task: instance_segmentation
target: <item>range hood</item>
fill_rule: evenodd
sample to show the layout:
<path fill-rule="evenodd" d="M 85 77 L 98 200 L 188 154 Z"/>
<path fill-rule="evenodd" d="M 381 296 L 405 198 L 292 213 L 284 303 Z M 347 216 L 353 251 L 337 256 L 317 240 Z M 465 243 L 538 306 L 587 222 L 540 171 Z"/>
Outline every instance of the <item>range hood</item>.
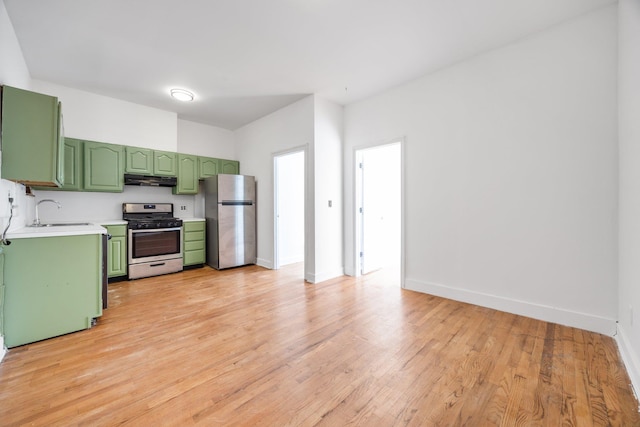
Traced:
<path fill-rule="evenodd" d="M 147 175 L 125 174 L 124 177 L 124 184 L 127 185 L 150 186 L 154 186 L 173 187 L 177 185 L 177 177 L 171 177 L 151 176 Z"/>

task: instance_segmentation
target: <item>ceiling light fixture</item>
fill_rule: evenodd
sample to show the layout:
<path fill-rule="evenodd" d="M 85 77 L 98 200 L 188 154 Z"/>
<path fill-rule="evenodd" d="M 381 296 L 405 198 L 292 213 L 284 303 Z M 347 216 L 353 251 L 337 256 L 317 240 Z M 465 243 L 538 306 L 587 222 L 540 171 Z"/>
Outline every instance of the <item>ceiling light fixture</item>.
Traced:
<path fill-rule="evenodd" d="M 184 89 L 175 88 L 170 90 L 170 93 L 172 97 L 178 100 L 186 102 L 191 101 L 193 101 L 194 97 L 193 93 Z"/>

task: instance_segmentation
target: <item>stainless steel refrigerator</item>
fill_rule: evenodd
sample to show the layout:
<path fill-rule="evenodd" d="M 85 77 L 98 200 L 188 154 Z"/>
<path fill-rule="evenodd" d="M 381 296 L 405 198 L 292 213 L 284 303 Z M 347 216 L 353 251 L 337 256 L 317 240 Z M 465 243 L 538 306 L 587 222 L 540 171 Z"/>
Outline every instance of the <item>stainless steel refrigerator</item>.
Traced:
<path fill-rule="evenodd" d="M 207 264 L 216 269 L 222 269 L 256 263 L 257 252 L 256 237 L 256 188 L 254 176 L 223 174 L 204 179 L 205 197 L 205 213 L 207 236 L 206 240 L 207 244 L 206 252 Z"/>

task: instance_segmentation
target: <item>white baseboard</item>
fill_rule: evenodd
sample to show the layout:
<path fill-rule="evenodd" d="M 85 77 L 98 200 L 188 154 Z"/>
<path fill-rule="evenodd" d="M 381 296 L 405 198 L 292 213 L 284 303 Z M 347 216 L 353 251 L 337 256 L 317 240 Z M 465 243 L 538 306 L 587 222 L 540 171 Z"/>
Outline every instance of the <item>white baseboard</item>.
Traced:
<path fill-rule="evenodd" d="M 1 362 L 6 354 L 6 350 L 7 351 L 4 345 L 4 337 L 2 336 L 0 336 L 0 362 Z"/>
<path fill-rule="evenodd" d="M 625 330 L 619 323 L 618 325 L 618 332 L 615 338 L 625 366 L 630 378 L 632 387 L 633 387 L 637 400 L 640 400 L 640 355 L 636 354 L 633 349 Z M 639 410 L 640 412 L 640 405 Z"/>
<path fill-rule="evenodd" d="M 257 258 L 256 264 L 262 267 L 270 269 L 273 269 L 273 262 L 270 260 L 263 259 L 261 258 Z"/>
<path fill-rule="evenodd" d="M 304 260 L 304 255 L 300 256 L 298 256 L 286 258 L 280 260 L 280 266 L 283 266 L 296 263 L 303 262 Z"/>
<path fill-rule="evenodd" d="M 610 336 L 615 336 L 617 329 L 616 319 L 602 317 L 584 313 L 508 298 L 461 289 L 433 283 L 424 282 L 406 278 L 405 283 L 406 289 L 421 292 L 502 311 L 550 322 L 578 328 L 599 333 Z"/>
<path fill-rule="evenodd" d="M 331 272 L 323 272 L 315 274 L 305 273 L 305 280 L 310 283 L 318 283 L 338 277 L 343 276 L 344 274 L 344 270 L 345 269 L 341 268 Z"/>

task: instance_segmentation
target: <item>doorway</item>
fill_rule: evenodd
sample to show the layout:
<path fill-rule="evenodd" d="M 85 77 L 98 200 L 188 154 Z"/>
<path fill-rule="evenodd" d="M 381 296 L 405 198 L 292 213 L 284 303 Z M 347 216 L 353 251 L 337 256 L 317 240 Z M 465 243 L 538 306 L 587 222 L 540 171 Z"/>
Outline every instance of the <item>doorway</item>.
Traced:
<path fill-rule="evenodd" d="M 296 150 L 280 153 L 274 155 L 274 190 L 275 195 L 274 212 L 275 225 L 274 240 L 274 270 L 287 265 L 298 264 L 302 266 L 304 261 L 305 209 L 305 153 L 304 149 L 296 149 Z M 302 277 L 304 269 L 300 268 Z"/>
<path fill-rule="evenodd" d="M 402 148 L 401 141 L 357 150 L 355 154 L 356 164 L 356 246 L 357 274 L 364 275 L 375 271 L 380 272 L 394 284 L 401 286 L 402 234 Z"/>

